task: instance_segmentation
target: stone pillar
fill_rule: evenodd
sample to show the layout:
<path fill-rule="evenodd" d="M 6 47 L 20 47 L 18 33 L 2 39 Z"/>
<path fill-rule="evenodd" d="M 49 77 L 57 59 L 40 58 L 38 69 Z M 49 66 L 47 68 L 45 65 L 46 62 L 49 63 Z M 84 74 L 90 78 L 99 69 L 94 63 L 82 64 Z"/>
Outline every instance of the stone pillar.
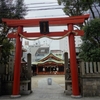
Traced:
<path fill-rule="evenodd" d="M 27 61 L 28 73 L 27 77 L 30 81 L 28 85 L 29 85 L 28 88 L 28 90 L 31 90 L 31 75 L 32 77 L 31 68 L 31 54 L 29 52 L 27 55 Z"/>
<path fill-rule="evenodd" d="M 64 67 L 65 79 L 65 92 L 67 89 L 67 82 L 66 84 L 67 77 L 66 68 L 68 68 L 68 53 L 66 51 L 64 54 Z"/>

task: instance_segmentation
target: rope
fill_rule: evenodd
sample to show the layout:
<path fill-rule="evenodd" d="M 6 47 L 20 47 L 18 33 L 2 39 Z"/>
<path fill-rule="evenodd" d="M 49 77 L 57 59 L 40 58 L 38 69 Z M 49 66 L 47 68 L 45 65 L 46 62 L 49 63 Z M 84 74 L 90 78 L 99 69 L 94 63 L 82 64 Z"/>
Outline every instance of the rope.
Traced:
<path fill-rule="evenodd" d="M 54 40 L 57 40 L 62 39 L 67 36 L 71 33 L 75 34 L 76 36 L 78 33 L 74 31 L 70 31 L 72 32 L 69 32 L 63 36 L 59 38 L 54 38 L 44 35 L 43 35 L 39 37 L 34 39 L 30 39 L 21 34 L 18 34 L 23 38 L 24 38 L 28 40 L 37 40 L 44 37 Z"/>

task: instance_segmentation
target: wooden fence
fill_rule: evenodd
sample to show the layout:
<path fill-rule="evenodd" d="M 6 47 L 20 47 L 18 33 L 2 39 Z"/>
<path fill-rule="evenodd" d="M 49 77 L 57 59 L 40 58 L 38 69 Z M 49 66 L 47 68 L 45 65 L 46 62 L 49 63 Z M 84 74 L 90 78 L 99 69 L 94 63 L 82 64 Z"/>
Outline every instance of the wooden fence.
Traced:
<path fill-rule="evenodd" d="M 81 75 L 94 74 L 100 74 L 100 62 L 81 62 L 80 65 L 80 69 Z"/>

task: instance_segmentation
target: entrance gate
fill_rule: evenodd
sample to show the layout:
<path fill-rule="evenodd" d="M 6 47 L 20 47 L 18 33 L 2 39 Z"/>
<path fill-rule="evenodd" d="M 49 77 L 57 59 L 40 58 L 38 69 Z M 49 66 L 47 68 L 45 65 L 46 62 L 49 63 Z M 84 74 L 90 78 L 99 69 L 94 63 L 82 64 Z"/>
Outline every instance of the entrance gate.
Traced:
<path fill-rule="evenodd" d="M 86 19 L 88 19 L 89 15 L 83 15 L 81 16 L 68 17 L 58 18 L 53 18 L 37 19 L 24 19 L 20 20 L 16 19 L 2 19 L 2 21 L 6 23 L 8 26 L 13 27 L 17 27 L 17 31 L 16 33 L 12 33 L 8 34 L 8 38 L 16 38 L 16 47 L 15 56 L 14 73 L 13 90 L 12 95 L 16 97 L 19 96 L 20 82 L 20 73 L 21 59 L 22 43 L 21 38 L 24 37 L 40 37 L 45 36 L 50 37 L 63 36 L 68 35 L 69 42 L 70 56 L 70 67 L 71 71 L 72 85 L 72 95 L 74 96 L 78 96 L 80 95 L 79 90 L 78 74 L 78 70 L 76 60 L 76 54 L 75 49 L 74 36 L 80 36 L 84 35 L 84 32 L 81 30 L 74 30 L 73 25 L 82 24 L 83 24 Z M 68 26 L 68 30 L 66 30 L 59 32 L 49 32 L 49 34 L 42 34 L 35 32 L 36 33 L 31 33 L 23 32 L 23 27 L 35 27 L 40 25 L 38 24 L 42 21 L 47 21 L 49 24 L 49 26 L 57 26 L 66 25 Z"/>

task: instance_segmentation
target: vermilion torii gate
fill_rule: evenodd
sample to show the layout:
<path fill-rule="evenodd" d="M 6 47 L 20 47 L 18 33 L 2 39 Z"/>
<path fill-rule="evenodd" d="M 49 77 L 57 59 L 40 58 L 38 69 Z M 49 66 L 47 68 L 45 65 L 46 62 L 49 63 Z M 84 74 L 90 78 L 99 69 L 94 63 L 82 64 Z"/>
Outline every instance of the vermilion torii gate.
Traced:
<path fill-rule="evenodd" d="M 75 96 L 79 96 L 80 94 L 79 89 L 78 74 L 78 70 L 76 60 L 76 56 L 74 36 L 77 35 L 75 36 L 80 36 L 84 35 L 84 32 L 81 30 L 75 30 L 73 29 L 73 25 L 82 24 L 83 24 L 83 23 L 87 18 L 88 20 L 89 15 L 84 15 L 80 16 L 68 17 L 56 18 L 52 18 L 36 19 L 19 19 L 21 20 L 15 19 L 2 19 L 3 23 L 4 21 L 8 26 L 13 27 L 17 27 L 17 31 L 15 35 L 15 33 L 12 33 L 8 34 L 8 38 L 16 38 L 16 47 L 15 56 L 14 73 L 13 90 L 12 95 L 16 97 L 20 95 L 19 92 L 20 92 L 19 88 L 20 90 L 20 75 L 21 59 L 22 43 L 21 39 L 19 38 L 22 38 L 21 35 L 25 37 L 34 37 L 47 36 L 51 37 L 64 36 L 66 33 L 68 36 L 69 40 L 70 56 L 70 66 L 71 70 L 72 86 L 72 95 Z M 49 32 L 49 34 L 45 34 L 45 35 L 35 32 L 36 33 L 31 33 L 23 32 L 23 27 L 34 27 L 39 26 L 39 22 L 41 21 L 47 21 L 49 22 L 49 26 L 57 26 L 66 25 L 68 26 L 68 30 L 63 31 L 59 32 Z M 74 33 L 78 33 L 79 34 L 74 34 Z"/>

